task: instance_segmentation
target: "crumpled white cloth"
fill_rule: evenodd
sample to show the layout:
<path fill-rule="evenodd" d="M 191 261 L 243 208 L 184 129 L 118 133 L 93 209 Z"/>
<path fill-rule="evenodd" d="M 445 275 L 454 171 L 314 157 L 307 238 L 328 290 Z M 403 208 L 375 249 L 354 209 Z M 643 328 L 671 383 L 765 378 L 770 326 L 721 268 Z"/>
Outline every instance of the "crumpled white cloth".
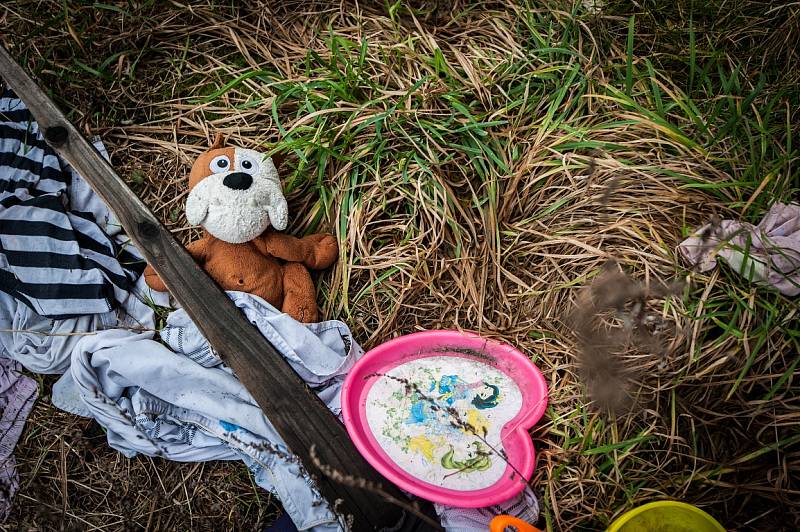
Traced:
<path fill-rule="evenodd" d="M 138 332 L 124 329 L 111 329 L 84 336 L 74 345 L 70 369 L 53 387 L 53 403 L 61 409 L 96 419 L 106 430 L 109 445 L 129 457 L 141 453 L 178 461 L 243 460 L 253 473 L 258 484 L 278 497 L 299 530 L 332 531 L 341 529 L 339 522 L 308 476 L 302 472 L 296 460 L 289 455 L 282 439 L 246 389 L 212 349 L 182 308 L 170 314 L 160 334 L 167 346 L 155 341 L 153 331 Z M 336 321 L 302 325 L 256 296 L 239 292 L 227 292 L 235 304 L 309 384 L 336 414 L 340 408 L 339 394 L 345 375 L 363 352 L 344 323 Z"/>
<path fill-rule="evenodd" d="M 698 267 L 700 271 L 707 271 L 715 267 L 717 258 L 724 260 L 739 274 L 759 284 L 773 287 L 785 295 L 792 296 L 800 294 L 800 204 L 786 204 L 778 202 L 774 204 L 758 225 L 732 220 L 724 220 L 717 226 L 710 224 L 704 225 L 679 245 L 680 252 L 691 264 Z"/>

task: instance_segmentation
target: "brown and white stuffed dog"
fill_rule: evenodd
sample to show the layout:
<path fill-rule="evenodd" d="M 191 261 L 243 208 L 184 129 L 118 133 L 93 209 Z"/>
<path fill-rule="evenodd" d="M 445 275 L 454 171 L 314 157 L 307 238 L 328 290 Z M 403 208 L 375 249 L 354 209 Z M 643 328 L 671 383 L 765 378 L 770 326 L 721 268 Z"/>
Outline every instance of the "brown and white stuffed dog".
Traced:
<path fill-rule="evenodd" d="M 222 135 L 217 135 L 214 144 L 195 161 L 190 174 L 186 212 L 188 223 L 204 226 L 204 237 L 187 245 L 188 252 L 223 289 L 247 292 L 258 296 L 301 322 L 318 322 L 315 288 L 308 269 L 320 270 L 330 267 L 338 258 L 338 245 L 333 235 L 319 234 L 298 238 L 277 232 L 287 227 L 288 209 L 273 160 L 254 150 L 223 146 Z M 146 283 L 155 290 L 166 291 L 166 286 L 149 265 L 144 272 Z"/>

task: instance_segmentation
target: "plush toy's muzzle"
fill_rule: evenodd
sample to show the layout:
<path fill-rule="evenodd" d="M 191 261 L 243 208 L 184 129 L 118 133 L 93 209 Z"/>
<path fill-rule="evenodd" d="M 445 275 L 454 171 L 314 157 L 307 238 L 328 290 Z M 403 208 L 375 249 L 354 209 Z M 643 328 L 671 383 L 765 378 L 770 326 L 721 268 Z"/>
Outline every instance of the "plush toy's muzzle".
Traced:
<path fill-rule="evenodd" d="M 201 225 L 213 236 L 229 243 L 243 243 L 256 238 L 271 225 L 278 230 L 285 229 L 288 219 L 288 211 L 286 201 L 282 193 L 277 171 L 271 159 L 253 150 L 238 148 L 222 148 L 209 151 L 195 163 L 190 180 L 190 189 L 186 207 L 187 221 L 194 225 Z"/>

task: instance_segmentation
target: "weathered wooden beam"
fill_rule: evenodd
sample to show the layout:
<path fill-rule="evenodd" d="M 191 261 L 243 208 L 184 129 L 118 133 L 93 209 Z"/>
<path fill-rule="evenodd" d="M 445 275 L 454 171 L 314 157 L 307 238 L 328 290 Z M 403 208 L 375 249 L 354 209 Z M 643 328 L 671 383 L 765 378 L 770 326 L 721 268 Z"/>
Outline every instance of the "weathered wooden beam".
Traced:
<path fill-rule="evenodd" d="M 0 75 L 25 103 L 36 120 L 48 143 L 81 174 L 115 214 L 131 238 L 224 361 L 229 365 L 269 418 L 292 452 L 300 458 L 308 471 L 316 478 L 318 487 L 330 503 L 338 502 L 338 512 L 353 517 L 353 530 L 360 531 L 395 525 L 400 518 L 401 511 L 371 491 L 334 482 L 323 474 L 311 460 L 310 451 L 312 445 L 321 464 L 381 486 L 383 490 L 396 499 L 407 500 L 404 495 L 375 471 L 356 450 L 343 426 L 261 334 L 251 325 L 219 287 L 213 282 L 117 174 L 106 160 L 87 142 L 47 96 L 0 45 Z"/>

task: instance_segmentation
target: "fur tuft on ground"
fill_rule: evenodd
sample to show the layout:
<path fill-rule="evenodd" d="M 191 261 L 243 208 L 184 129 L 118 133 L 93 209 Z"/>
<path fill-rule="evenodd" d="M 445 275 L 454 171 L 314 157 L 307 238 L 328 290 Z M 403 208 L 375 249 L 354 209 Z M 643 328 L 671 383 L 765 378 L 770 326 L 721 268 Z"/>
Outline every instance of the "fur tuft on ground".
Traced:
<path fill-rule="evenodd" d="M 115 168 L 184 243 L 198 236 L 182 216 L 188 169 L 218 131 L 234 144 L 287 155 L 282 174 L 290 200 L 293 234 L 330 230 L 340 240 L 342 260 L 318 281 L 322 314 L 345 320 L 367 349 L 396 335 L 431 328 L 467 328 L 518 346 L 542 369 L 550 385 L 548 413 L 532 432 L 539 459 L 532 485 L 540 497 L 547 530 L 599 530 L 630 507 L 671 497 L 701 506 L 731 530 L 787 530 L 800 528 L 800 336 L 797 301 L 751 284 L 723 265 L 705 275 L 689 270 L 676 253 L 676 245 L 696 227 L 716 217 L 758 221 L 772 202 L 796 198 L 800 183 L 799 5 L 774 1 L 703 2 L 646 0 L 634 9 L 628 2 L 570 1 L 292 2 L 205 3 L 8 1 L 0 5 L 0 39 L 86 134 L 99 134 L 109 147 Z M 239 463 L 178 464 L 142 457 L 127 459 L 108 448 L 99 425 L 55 410 L 48 399 L 52 378 L 45 378 L 37 405 L 16 451 L 22 486 L 5 529 L 156 530 L 255 529 L 274 520 L 280 508 Z M 575 318 L 574 306 L 593 294 L 607 302 L 623 299 L 615 316 Z M 584 331 L 587 318 L 636 333 L 616 335 L 612 347 Z M 603 402 L 618 403 L 617 390 L 624 394 L 624 408 L 605 408 Z"/>

